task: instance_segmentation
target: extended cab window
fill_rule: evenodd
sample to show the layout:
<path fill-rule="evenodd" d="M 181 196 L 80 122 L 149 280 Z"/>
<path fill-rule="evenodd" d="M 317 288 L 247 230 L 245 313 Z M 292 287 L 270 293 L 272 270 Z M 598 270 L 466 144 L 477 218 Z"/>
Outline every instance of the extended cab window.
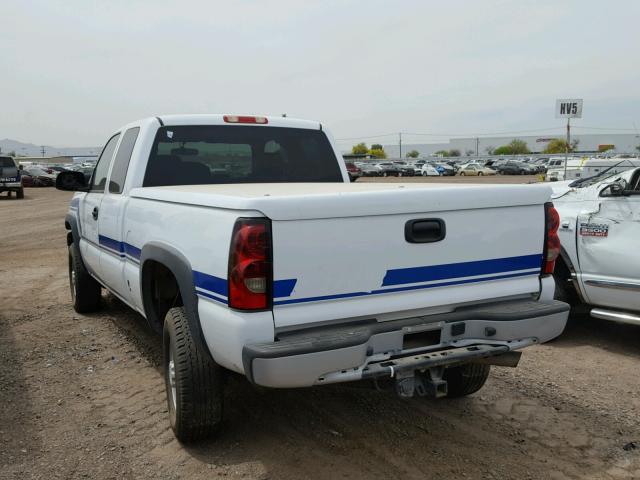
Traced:
<path fill-rule="evenodd" d="M 343 182 L 338 163 L 326 135 L 320 130 L 274 127 L 212 125 L 208 126 L 165 126 L 158 130 L 147 166 L 143 186 L 192 185 L 203 184 L 285 182 Z"/>
<path fill-rule="evenodd" d="M 138 126 L 127 130 L 124 135 L 117 152 L 114 160 L 114 164 L 111 173 L 109 185 L 109 192 L 118 194 L 122 192 L 128 168 L 132 153 L 140 128 Z"/>
<path fill-rule="evenodd" d="M 107 175 L 114 151 L 118 141 L 120 134 L 116 134 L 108 141 L 99 158 L 92 177 L 90 191 L 95 192 L 103 192 L 106 184 Z"/>

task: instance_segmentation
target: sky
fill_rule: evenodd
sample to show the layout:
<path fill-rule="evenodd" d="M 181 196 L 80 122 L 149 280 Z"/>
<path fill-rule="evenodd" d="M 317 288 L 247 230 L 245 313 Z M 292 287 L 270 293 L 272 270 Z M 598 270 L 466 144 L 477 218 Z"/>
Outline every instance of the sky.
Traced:
<path fill-rule="evenodd" d="M 563 129 L 564 121 L 554 117 L 555 98 L 584 98 L 583 119 L 574 121 L 576 133 L 598 133 L 594 128 L 611 128 L 627 134 L 640 127 L 640 28 L 640 1 L 483 0 L 415 1 L 185 0 L 177 1 L 157 0 L 3 0 L 0 33 L 0 137 L 61 147 L 102 145 L 115 129 L 138 118 L 173 113 L 235 113 L 280 115 L 318 120 L 332 130 L 341 147 L 362 141 L 381 143 L 394 142 L 400 131 L 406 144 L 446 141 L 451 135 L 475 136 L 487 133 Z"/>

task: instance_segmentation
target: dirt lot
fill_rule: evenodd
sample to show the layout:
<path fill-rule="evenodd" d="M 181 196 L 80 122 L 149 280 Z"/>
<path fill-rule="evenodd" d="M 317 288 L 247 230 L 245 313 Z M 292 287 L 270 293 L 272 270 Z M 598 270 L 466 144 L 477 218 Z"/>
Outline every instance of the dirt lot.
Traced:
<path fill-rule="evenodd" d="M 238 376 L 229 379 L 224 426 L 217 439 L 194 446 L 180 445 L 168 427 L 158 339 L 147 329 L 144 320 L 107 295 L 103 313 L 79 316 L 70 308 L 63 218 L 71 195 L 51 189 L 27 189 L 25 201 L 0 199 L 0 474 L 0 478 L 22 479 L 29 478 L 155 478 L 386 479 L 493 479 L 640 478 L 640 374 L 640 328 L 575 318 L 560 339 L 526 350 L 518 369 L 494 369 L 485 388 L 469 398 L 454 400 L 399 399 L 391 393 L 375 391 L 364 385 L 338 386 L 283 391 L 255 389 Z"/>

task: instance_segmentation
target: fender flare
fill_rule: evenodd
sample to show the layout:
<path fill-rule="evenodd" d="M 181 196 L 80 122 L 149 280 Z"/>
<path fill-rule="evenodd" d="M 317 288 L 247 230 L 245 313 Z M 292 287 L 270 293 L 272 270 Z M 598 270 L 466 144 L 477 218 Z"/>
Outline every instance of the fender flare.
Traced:
<path fill-rule="evenodd" d="M 211 356 L 211 353 L 206 343 L 201 327 L 198 310 L 198 300 L 194 284 L 192 267 L 186 256 L 174 247 L 162 242 L 152 241 L 142 247 L 140 258 L 140 290 L 146 318 L 152 329 L 158 333 L 162 332 L 163 319 L 158 318 L 151 300 L 152 296 L 150 290 L 151 282 L 145 280 L 145 262 L 154 261 L 159 263 L 170 270 L 176 280 L 187 316 L 190 332 L 197 346 Z"/>
<path fill-rule="evenodd" d="M 65 217 L 65 227 L 71 231 L 73 242 L 79 245 L 80 233 L 77 218 L 76 216 L 68 212 Z M 68 245 L 70 244 L 68 241 Z"/>

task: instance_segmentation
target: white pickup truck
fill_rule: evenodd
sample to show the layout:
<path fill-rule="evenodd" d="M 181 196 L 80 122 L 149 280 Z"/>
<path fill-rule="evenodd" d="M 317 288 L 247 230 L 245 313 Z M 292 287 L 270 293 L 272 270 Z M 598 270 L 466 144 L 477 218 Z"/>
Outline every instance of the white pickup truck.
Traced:
<path fill-rule="evenodd" d="M 555 270 L 557 289 L 556 297 L 570 303 L 582 303 L 590 306 L 590 315 L 597 318 L 640 325 L 640 168 L 640 164 L 630 170 L 628 163 L 633 160 L 624 160 L 627 171 L 620 173 L 618 164 L 613 165 L 599 175 L 571 182 L 555 185 L 553 199 L 560 216 L 561 257 Z"/>
<path fill-rule="evenodd" d="M 251 383 L 268 387 L 300 387 L 366 379 L 393 378 L 399 395 L 461 396 L 475 392 L 484 385 L 491 364 L 516 366 L 521 348 L 554 338 L 564 331 L 569 305 L 554 299 L 553 265 L 559 249 L 555 211 L 549 201 L 551 189 L 543 185 L 352 184 L 327 130 L 318 122 L 282 118 L 228 115 L 183 115 L 149 118 L 127 125 L 115 132 L 104 148 L 88 186 L 80 172 L 61 172 L 56 187 L 75 191 L 66 220 L 70 281 L 74 308 L 80 313 L 98 309 L 103 287 L 145 317 L 152 328 L 163 333 L 165 378 L 171 425 L 180 441 L 196 440 L 211 433 L 221 421 L 225 369 L 244 374 Z"/>

